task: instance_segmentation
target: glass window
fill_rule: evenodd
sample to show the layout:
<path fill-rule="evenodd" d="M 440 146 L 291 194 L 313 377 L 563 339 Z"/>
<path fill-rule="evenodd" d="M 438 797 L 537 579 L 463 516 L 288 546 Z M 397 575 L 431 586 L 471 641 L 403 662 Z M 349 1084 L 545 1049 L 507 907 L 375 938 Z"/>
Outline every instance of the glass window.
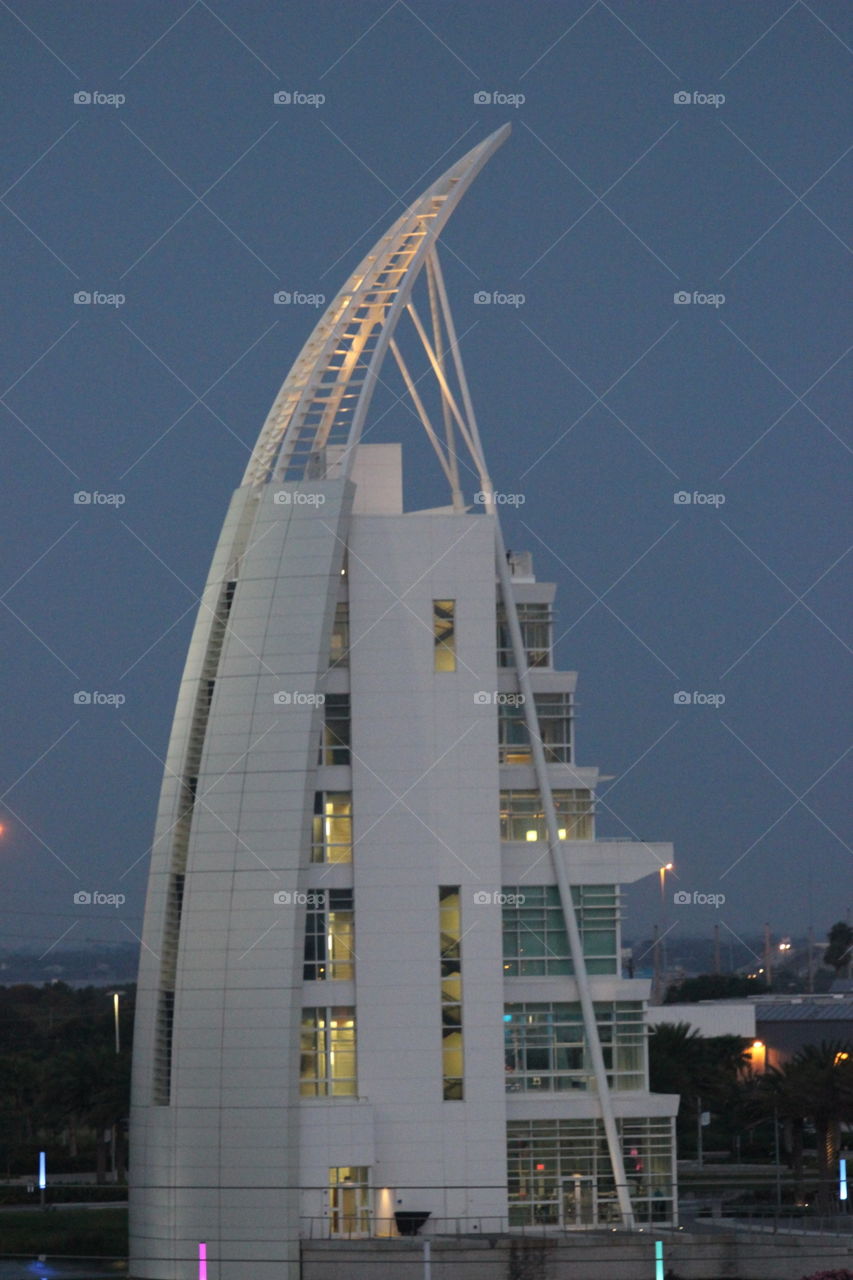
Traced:
<path fill-rule="evenodd" d="M 547 840 L 547 825 L 539 791 L 501 791 L 501 836 L 503 840 L 533 842 Z M 594 797 L 587 789 L 556 790 L 552 792 L 558 825 L 559 839 L 594 839 Z"/>
<path fill-rule="evenodd" d="M 603 1123 L 597 1119 L 508 1121 L 507 1144 L 510 1211 L 510 1225 L 557 1223 L 567 1227 L 617 1224 L 620 1216 Z M 624 1157 L 629 1192 L 637 1220 L 642 1223 L 671 1221 L 673 1213 L 673 1122 L 668 1118 L 616 1119 Z M 595 1188 L 595 1195 L 579 1196 L 576 1182 Z"/>
<path fill-rule="evenodd" d="M 435 672 L 451 672 L 456 670 L 455 611 L 455 600 L 433 600 L 434 667 Z"/>
<path fill-rule="evenodd" d="M 540 739 L 543 745 L 546 763 L 570 763 L 572 758 L 572 695 L 567 692 L 534 694 Z M 512 702 L 499 703 L 499 762 L 503 764 L 529 764 L 533 762 L 523 705 Z"/>
<path fill-rule="evenodd" d="M 516 607 L 529 667 L 550 667 L 552 663 L 552 613 L 550 605 L 539 603 L 519 603 Z M 502 667 L 514 667 L 515 663 L 510 636 L 503 604 L 499 602 L 497 610 L 497 666 Z"/>
<path fill-rule="evenodd" d="M 309 890 L 305 934 L 303 976 L 305 980 L 352 980 L 354 976 L 354 924 L 353 893 L 351 889 L 336 890 Z"/>
<path fill-rule="evenodd" d="M 461 942 L 462 933 L 460 887 L 440 886 L 439 893 L 442 1040 L 443 1100 L 462 1100 L 464 1091 L 464 1063 L 462 1021 L 462 999 Z"/>
<path fill-rule="evenodd" d="M 352 809 L 351 792 L 315 792 L 312 836 L 312 863 L 348 863 L 352 861 Z"/>
<path fill-rule="evenodd" d="M 349 665 L 349 609 L 348 602 L 337 602 L 331 638 L 329 663 L 330 667 L 344 667 Z"/>
<path fill-rule="evenodd" d="M 300 1095 L 306 1097 L 331 1096 L 356 1096 L 356 1067 L 355 1010 L 351 1007 L 319 1008 L 303 1008 L 302 1015 L 300 1083 Z"/>
<path fill-rule="evenodd" d="M 571 974 L 573 970 L 558 886 L 503 886 L 503 893 L 508 902 L 503 907 L 504 972 L 506 977 L 525 977 Z M 572 886 L 572 896 L 579 919 L 579 926 L 587 973 L 595 975 L 618 973 L 618 891 L 615 885 Z"/>
<path fill-rule="evenodd" d="M 326 694 L 323 706 L 323 721 L 319 763 L 327 765 L 346 765 L 350 763 L 350 694 Z"/>
<path fill-rule="evenodd" d="M 506 1081 L 507 1092 L 557 1092 L 571 1090 L 594 1090 L 596 1086 L 579 1003 L 506 1004 L 504 1016 Z M 645 1028 L 642 1002 L 598 1003 L 594 1008 L 609 1084 L 615 1090 L 637 1090 L 645 1088 Z"/>

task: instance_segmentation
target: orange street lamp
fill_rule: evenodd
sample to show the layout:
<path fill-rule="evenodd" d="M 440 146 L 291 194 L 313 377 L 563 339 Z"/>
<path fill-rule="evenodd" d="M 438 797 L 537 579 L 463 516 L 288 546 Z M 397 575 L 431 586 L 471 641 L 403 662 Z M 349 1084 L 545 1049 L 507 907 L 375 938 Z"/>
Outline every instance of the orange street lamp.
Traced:
<path fill-rule="evenodd" d="M 751 1064 L 754 1070 L 764 1072 L 766 1064 L 766 1044 L 757 1038 L 752 1044 L 750 1054 Z"/>
<path fill-rule="evenodd" d="M 664 885 L 666 872 L 673 870 L 674 866 L 673 862 L 669 862 L 661 865 L 659 869 L 660 882 L 661 898 L 664 899 Z"/>

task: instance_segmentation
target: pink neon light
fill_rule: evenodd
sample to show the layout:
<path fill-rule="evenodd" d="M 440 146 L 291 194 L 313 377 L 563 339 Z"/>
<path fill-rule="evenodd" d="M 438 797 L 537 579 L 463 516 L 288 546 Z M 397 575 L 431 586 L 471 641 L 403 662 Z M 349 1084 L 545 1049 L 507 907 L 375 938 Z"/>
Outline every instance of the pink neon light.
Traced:
<path fill-rule="evenodd" d="M 199 1265 L 198 1280 L 207 1280 L 207 1256 L 206 1243 L 199 1243 Z"/>

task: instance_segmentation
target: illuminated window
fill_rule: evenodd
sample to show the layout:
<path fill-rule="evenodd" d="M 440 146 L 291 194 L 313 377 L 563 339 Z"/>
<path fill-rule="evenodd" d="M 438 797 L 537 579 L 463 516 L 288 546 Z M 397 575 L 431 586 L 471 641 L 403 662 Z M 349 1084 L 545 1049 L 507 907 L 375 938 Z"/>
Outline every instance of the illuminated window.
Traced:
<path fill-rule="evenodd" d="M 329 662 L 330 667 L 344 667 L 349 665 L 349 606 L 347 601 L 337 603 L 331 638 Z"/>
<path fill-rule="evenodd" d="M 455 613 L 455 600 L 433 600 L 434 667 L 435 672 L 451 672 L 456 670 Z"/>
<path fill-rule="evenodd" d="M 502 886 L 508 903 L 503 906 L 504 973 L 506 977 L 526 977 L 571 974 L 573 969 L 558 887 L 552 885 Z M 587 972 L 594 975 L 618 973 L 618 929 L 619 901 L 616 885 L 576 885 L 571 888 L 577 914 Z"/>
<path fill-rule="evenodd" d="M 356 1096 L 356 1050 L 355 1011 L 353 1007 L 303 1008 L 301 1035 L 300 1092 L 302 1097 L 336 1096 Z"/>
<path fill-rule="evenodd" d="M 351 980 L 354 976 L 354 926 L 353 893 L 352 889 L 320 890 L 309 890 L 306 918 L 303 975 L 305 980 Z"/>
<path fill-rule="evenodd" d="M 441 886 L 439 890 L 442 1040 L 443 1100 L 462 1100 L 464 1092 L 464 1063 L 462 1021 L 461 937 L 462 933 L 460 887 Z"/>
<path fill-rule="evenodd" d="M 349 694 L 326 694 L 323 709 L 323 720 L 319 763 L 327 765 L 348 765 L 350 761 L 350 701 Z"/>
<path fill-rule="evenodd" d="M 547 840 L 547 827 L 539 791 L 501 791 L 501 840 L 524 841 L 530 842 Z M 594 802 L 591 792 L 581 789 L 553 790 L 553 797 L 560 839 L 582 839 L 589 840 L 594 838 L 593 822 Z"/>
<path fill-rule="evenodd" d="M 312 863 L 348 863 L 352 861 L 352 798 L 350 792 L 315 792 L 312 838 Z"/>
<path fill-rule="evenodd" d="M 570 763 L 572 759 L 572 694 L 567 692 L 552 693 L 538 693 L 534 695 L 536 713 L 546 761 L 550 763 Z M 499 705 L 499 762 L 503 764 L 529 764 L 533 762 L 523 705 L 515 702 L 504 702 Z"/>
<path fill-rule="evenodd" d="M 350 1238 L 370 1235 L 370 1206 L 369 1169 L 365 1167 L 331 1167 L 329 1171 L 329 1227 L 331 1236 Z"/>
<path fill-rule="evenodd" d="M 516 607 L 529 667 L 550 667 L 552 663 L 552 614 L 550 605 L 541 603 L 518 603 Z M 497 609 L 497 666 L 502 667 L 515 667 L 515 661 L 504 608 L 502 602 Z"/>
<path fill-rule="evenodd" d="M 617 1225 L 621 1219 L 603 1124 L 600 1119 L 539 1119 L 507 1122 L 508 1183 L 511 1226 L 550 1223 L 568 1227 Z M 674 1136 L 671 1118 L 616 1118 L 616 1126 L 622 1148 L 629 1194 L 638 1224 L 671 1221 L 673 1214 Z"/>

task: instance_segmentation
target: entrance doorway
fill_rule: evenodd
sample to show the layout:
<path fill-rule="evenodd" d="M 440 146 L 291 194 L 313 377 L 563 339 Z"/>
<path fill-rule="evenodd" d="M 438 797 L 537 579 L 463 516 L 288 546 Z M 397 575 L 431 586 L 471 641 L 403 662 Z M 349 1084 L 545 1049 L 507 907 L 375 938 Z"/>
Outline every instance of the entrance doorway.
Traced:
<path fill-rule="evenodd" d="M 334 1167 L 329 1169 L 329 1219 L 331 1236 L 349 1238 L 370 1236 L 370 1195 L 368 1181 L 368 1167 Z"/>
<path fill-rule="evenodd" d="M 598 1225 L 599 1218 L 597 1181 L 595 1177 L 575 1174 L 562 1181 L 561 1214 L 561 1226 L 565 1229 L 581 1229 Z"/>

